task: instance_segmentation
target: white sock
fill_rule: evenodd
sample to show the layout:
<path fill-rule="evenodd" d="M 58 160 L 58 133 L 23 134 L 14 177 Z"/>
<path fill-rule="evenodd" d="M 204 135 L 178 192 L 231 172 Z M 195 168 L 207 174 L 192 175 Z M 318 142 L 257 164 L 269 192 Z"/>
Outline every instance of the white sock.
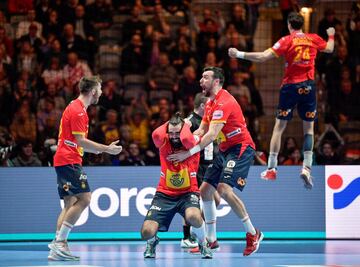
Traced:
<path fill-rule="evenodd" d="M 256 233 L 256 231 L 253 225 L 252 224 L 251 220 L 250 220 L 249 216 L 246 216 L 243 220 L 242 218 L 243 225 L 244 223 L 245 231 L 251 233 L 253 235 L 257 234 Z"/>
<path fill-rule="evenodd" d="M 276 168 L 278 164 L 278 159 L 277 161 L 278 153 L 274 152 L 270 152 L 269 155 L 268 162 L 268 166 L 269 170 L 271 168 Z"/>
<path fill-rule="evenodd" d="M 147 243 L 151 244 L 155 242 L 156 238 L 156 235 L 151 238 L 147 240 Z"/>
<path fill-rule="evenodd" d="M 205 239 L 205 223 L 203 222 L 201 226 L 198 228 L 194 228 L 196 227 L 191 226 L 191 233 L 194 233 L 196 236 L 199 243 L 203 243 Z"/>
<path fill-rule="evenodd" d="M 312 165 L 313 157 L 313 152 L 311 151 L 304 151 L 304 156 L 303 167 L 307 167 L 307 168 L 311 169 Z"/>
<path fill-rule="evenodd" d="M 67 240 L 69 234 L 73 227 L 73 225 L 65 221 L 62 224 L 58 234 L 57 233 L 56 241 L 62 241 Z"/>
<path fill-rule="evenodd" d="M 209 242 L 213 242 L 217 240 L 216 233 L 216 205 L 214 200 L 210 200 L 212 201 L 203 201 L 203 210 L 205 219 L 206 227 L 206 236 Z"/>

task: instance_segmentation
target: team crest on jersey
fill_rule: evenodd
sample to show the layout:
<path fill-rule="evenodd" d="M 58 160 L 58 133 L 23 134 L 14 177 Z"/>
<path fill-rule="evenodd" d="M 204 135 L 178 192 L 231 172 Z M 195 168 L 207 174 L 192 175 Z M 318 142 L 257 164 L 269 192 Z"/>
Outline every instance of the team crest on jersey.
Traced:
<path fill-rule="evenodd" d="M 170 188 L 177 189 L 181 189 L 185 188 L 190 187 L 190 178 L 189 173 L 187 168 L 175 172 L 173 171 L 167 170 L 166 175 L 166 185 Z"/>
<path fill-rule="evenodd" d="M 184 182 L 184 178 L 181 177 L 180 174 L 177 173 L 173 175 L 172 176 L 170 179 L 171 183 L 176 187 L 180 187 Z"/>
<path fill-rule="evenodd" d="M 221 110 L 215 110 L 212 117 L 213 120 L 218 120 L 222 118 L 223 116 L 223 111 Z"/>

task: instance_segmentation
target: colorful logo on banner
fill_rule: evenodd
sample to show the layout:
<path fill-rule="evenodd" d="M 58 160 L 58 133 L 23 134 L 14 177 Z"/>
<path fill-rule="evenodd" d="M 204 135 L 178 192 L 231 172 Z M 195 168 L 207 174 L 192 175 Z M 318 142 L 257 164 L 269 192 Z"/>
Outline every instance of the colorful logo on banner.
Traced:
<path fill-rule="evenodd" d="M 360 203 L 360 166 L 353 165 L 351 166 L 326 166 L 325 169 L 326 204 L 326 238 L 360 238 L 360 215 L 359 211 Z"/>
<path fill-rule="evenodd" d="M 351 204 L 360 194 L 360 177 L 357 177 L 349 184 L 339 192 L 334 193 L 333 200 L 333 208 L 336 209 L 341 209 L 345 208 Z M 343 185 L 343 179 L 340 175 L 336 174 L 331 174 L 327 179 L 327 184 L 331 189 L 336 190 L 341 189 Z"/>

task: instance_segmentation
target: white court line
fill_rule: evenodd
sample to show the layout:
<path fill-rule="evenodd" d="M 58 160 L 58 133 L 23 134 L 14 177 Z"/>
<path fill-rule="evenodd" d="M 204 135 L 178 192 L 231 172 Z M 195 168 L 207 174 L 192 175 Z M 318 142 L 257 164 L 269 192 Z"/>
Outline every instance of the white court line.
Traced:
<path fill-rule="evenodd" d="M 65 267 L 63 266 L 70 267 L 104 267 L 102 266 L 86 265 L 67 265 L 61 264 L 63 265 L 58 265 L 50 264 L 52 265 L 40 266 L 36 265 L 32 266 L 12 266 L 15 267 L 43 267 L 56 266 L 60 266 Z"/>

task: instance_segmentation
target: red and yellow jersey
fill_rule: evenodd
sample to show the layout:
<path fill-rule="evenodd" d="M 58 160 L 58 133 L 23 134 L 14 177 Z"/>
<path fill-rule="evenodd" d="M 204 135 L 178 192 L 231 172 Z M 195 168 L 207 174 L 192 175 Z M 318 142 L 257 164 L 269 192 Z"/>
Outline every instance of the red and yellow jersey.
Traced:
<path fill-rule="evenodd" d="M 293 33 L 282 38 L 277 42 L 270 49 L 277 57 L 284 56 L 286 61 L 285 66 L 285 74 L 281 85 L 290 84 L 302 82 L 308 80 L 314 80 L 315 66 L 315 61 L 317 52 L 325 49 L 327 44 L 321 37 L 316 34 L 311 34 L 303 33 L 299 31 L 294 31 Z"/>
<path fill-rule="evenodd" d="M 231 147 L 238 144 L 243 144 L 242 149 L 240 150 L 244 151 L 248 145 L 249 145 L 255 149 L 255 145 L 251 137 L 246 125 L 245 119 L 240 106 L 232 95 L 228 91 L 221 89 L 217 94 L 213 100 L 210 100 L 206 103 L 205 110 L 202 122 L 206 124 L 215 123 L 223 123 L 224 125 L 222 129 L 217 138 L 217 142 L 219 143 L 219 149 L 224 152 Z"/>
<path fill-rule="evenodd" d="M 153 132 L 152 136 L 154 143 L 159 150 L 160 154 L 161 171 L 159 183 L 157 187 L 157 191 L 173 197 L 182 195 L 189 192 L 199 192 L 196 175 L 199 165 L 200 157 L 200 153 L 197 153 L 180 163 L 176 164 L 167 160 L 167 156 L 174 153 L 174 151 L 172 147 L 167 133 L 168 123 L 165 123 L 159 127 Z M 198 142 L 192 134 L 189 126 L 185 123 L 181 131 L 180 138 L 185 149 L 193 148 Z"/>
<path fill-rule="evenodd" d="M 58 143 L 58 147 L 56 153 L 54 157 L 54 166 L 61 166 L 71 164 L 82 164 L 83 148 L 78 145 L 74 134 L 79 134 L 83 135 L 87 138 L 88 130 L 88 121 L 89 121 L 85 106 L 83 104 L 78 98 L 69 104 L 64 111 L 61 119 L 59 131 Z"/>

